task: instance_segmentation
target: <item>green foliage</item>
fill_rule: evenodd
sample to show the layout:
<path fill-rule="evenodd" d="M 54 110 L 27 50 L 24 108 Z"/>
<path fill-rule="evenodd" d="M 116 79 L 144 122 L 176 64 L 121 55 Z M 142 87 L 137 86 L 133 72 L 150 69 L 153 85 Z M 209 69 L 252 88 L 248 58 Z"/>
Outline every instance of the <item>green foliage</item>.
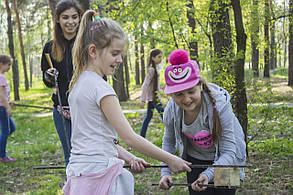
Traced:
<path fill-rule="evenodd" d="M 287 101 L 287 97 L 274 91 L 276 83 L 282 82 L 280 75 L 287 74 L 282 71 L 277 70 L 272 75 L 271 81 L 257 79 L 248 83 L 248 99 L 250 100 L 248 116 L 249 120 L 248 135 L 248 146 L 249 156 L 248 163 L 254 167 L 246 170 L 246 179 L 242 188 L 238 190 L 240 194 L 247 192 L 257 193 L 259 188 L 263 191 L 280 193 L 281 192 L 292 192 L 293 187 L 290 179 L 292 175 L 292 161 L 293 145 L 292 136 L 293 123 L 292 119 L 293 113 L 293 108 L 285 106 L 273 106 L 273 103 Z M 53 123 L 52 116 L 39 116 L 51 111 L 39 110 L 34 108 L 18 107 L 13 109 L 13 116 L 18 126 L 17 131 L 8 139 L 8 151 L 11 156 L 18 160 L 14 163 L 0 163 L 1 184 L 0 189 L 0 194 L 14 194 L 18 193 L 33 194 L 62 194 L 61 190 L 64 184 L 65 178 L 65 174 L 64 170 L 33 170 L 32 167 L 38 165 L 64 165 L 62 150 L 60 142 Z M 154 194 L 164 194 L 164 191 L 150 185 L 153 183 L 158 183 L 160 178 L 160 171 L 156 169 L 147 169 L 147 171 L 141 174 L 134 174 L 135 180 L 135 194 L 147 194 L 150 192 Z M 35 89 L 28 91 L 20 90 L 21 101 L 16 103 L 46 106 L 50 107 L 52 103 L 50 99 L 52 89 L 43 88 Z M 155 111 L 154 116 L 149 125 L 146 138 L 159 147 L 161 147 L 163 134 L 163 125 L 159 114 Z M 139 135 L 142 122 L 145 116 L 145 112 L 127 112 L 125 115 L 135 132 Z M 121 103 L 123 110 L 131 110 L 139 109 L 139 100 L 138 99 Z M 121 141 L 121 145 L 137 156 L 142 158 L 154 165 L 160 165 L 158 161 L 145 156 L 129 148 Z M 169 192 L 172 194 L 187 194 L 187 188 L 183 187 L 173 187 Z M 173 177 L 175 183 L 186 183 L 186 177 L 184 172 Z M 161 100 L 165 106 L 170 97 L 163 95 Z M 139 86 L 131 85 L 131 94 L 138 90 Z M 203 76 L 209 78 L 210 72 L 202 71 Z"/>
<path fill-rule="evenodd" d="M 276 138 L 275 134 L 274 136 L 273 134 L 273 138 L 257 142 L 259 143 L 250 142 L 248 145 L 250 151 L 256 151 L 256 150 L 262 153 L 263 153 L 274 156 L 275 157 L 285 157 L 283 156 L 293 157 L 292 155 L 293 153 L 293 141 L 292 139 Z"/>

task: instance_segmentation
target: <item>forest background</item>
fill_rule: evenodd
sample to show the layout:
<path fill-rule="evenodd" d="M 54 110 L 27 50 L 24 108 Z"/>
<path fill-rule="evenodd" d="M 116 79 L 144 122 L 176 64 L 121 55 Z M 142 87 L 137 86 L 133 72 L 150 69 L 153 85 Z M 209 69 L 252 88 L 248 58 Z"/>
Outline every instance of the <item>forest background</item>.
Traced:
<path fill-rule="evenodd" d="M 146 65 L 149 52 L 152 48 L 159 48 L 164 52 L 165 60 L 159 67 L 162 76 L 164 68 L 168 65 L 167 58 L 171 51 L 178 48 L 187 50 L 193 60 L 197 60 L 203 74 L 208 81 L 216 83 L 229 90 L 232 96 L 232 103 L 235 113 L 243 127 L 248 147 L 249 163 L 256 166 L 247 171 L 248 179 L 245 189 L 238 193 L 258 192 L 259 187 L 267 192 L 272 191 L 277 194 L 288 194 L 293 192 L 292 175 L 292 163 L 293 143 L 292 136 L 293 126 L 292 121 L 293 51 L 293 0 L 194 0 L 164 0 L 160 1 L 150 0 L 105 0 L 79 1 L 85 9 L 94 9 L 103 17 L 109 17 L 118 21 L 123 27 L 128 36 L 129 44 L 123 62 L 114 78 L 108 80 L 117 93 L 123 109 L 133 111 L 124 113 L 138 133 L 144 114 L 138 111 L 140 87 L 146 75 L 147 69 Z M 56 0 L 0 0 L 0 53 L 9 54 L 13 59 L 12 71 L 7 74 L 13 99 L 20 104 L 43 106 L 51 106 L 50 97 L 51 90 L 45 88 L 41 81 L 40 58 L 43 45 L 52 38 L 53 24 L 53 11 L 56 4 Z M 35 120 L 36 110 L 17 107 L 14 111 L 19 131 L 11 138 L 13 144 L 8 149 L 19 153 L 18 159 L 27 160 L 13 165 L 0 165 L 1 180 L 0 193 L 60 193 L 65 173 L 61 171 L 36 172 L 30 169 L 35 164 L 62 164 L 62 156 L 59 143 L 53 126 L 52 117 L 45 115 Z M 159 174 L 152 175 L 151 171 L 136 176 L 136 190 L 137 194 L 154 193 L 163 193 L 159 189 L 149 187 L 150 180 L 158 181 Z M 156 116 L 147 139 L 160 146 L 163 126 Z M 169 97 L 163 96 L 162 101 L 166 104 Z M 179 174 L 178 181 L 183 180 L 184 176 Z M 150 178 L 146 184 L 144 176 Z M 187 192 L 183 187 L 179 192 Z M 255 165 L 262 160 L 262 165 Z M 173 193 L 179 193 L 174 188 Z M 164 83 L 161 76 L 162 88 Z"/>

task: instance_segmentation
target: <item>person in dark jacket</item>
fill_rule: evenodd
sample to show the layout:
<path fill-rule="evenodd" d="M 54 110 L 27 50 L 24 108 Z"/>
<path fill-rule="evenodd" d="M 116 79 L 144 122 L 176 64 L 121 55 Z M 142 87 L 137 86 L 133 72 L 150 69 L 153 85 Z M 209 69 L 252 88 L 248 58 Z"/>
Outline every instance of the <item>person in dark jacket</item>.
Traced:
<path fill-rule="evenodd" d="M 52 93 L 53 109 L 53 115 L 54 123 L 62 145 L 66 167 L 69 161 L 71 146 L 70 140 L 71 134 L 71 127 L 70 114 L 68 104 L 68 93 L 67 93 L 70 81 L 73 74 L 72 53 L 72 49 L 78 29 L 80 21 L 83 11 L 78 3 L 74 0 L 62 0 L 57 3 L 55 11 L 54 32 L 53 40 L 46 43 L 43 50 L 41 62 L 41 69 L 43 73 L 43 81 L 46 86 L 50 88 L 55 88 L 53 95 Z M 55 78 L 57 78 L 57 83 L 55 83 Z"/>

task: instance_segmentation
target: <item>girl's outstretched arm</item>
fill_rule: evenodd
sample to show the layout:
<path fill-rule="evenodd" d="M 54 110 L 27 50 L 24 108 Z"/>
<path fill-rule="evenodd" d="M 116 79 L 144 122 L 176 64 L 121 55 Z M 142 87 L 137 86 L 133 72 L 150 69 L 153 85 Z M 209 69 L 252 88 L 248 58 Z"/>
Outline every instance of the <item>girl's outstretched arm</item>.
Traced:
<path fill-rule="evenodd" d="M 167 163 L 170 169 L 175 173 L 181 172 L 182 171 L 186 171 L 190 172 L 191 170 L 189 166 L 187 165 L 192 164 L 186 161 L 181 159 L 178 157 L 167 152 L 162 150 L 150 142 L 134 132 L 131 127 L 129 123 L 125 117 L 122 111 L 117 97 L 112 95 L 106 96 L 101 100 L 101 107 L 107 119 L 117 132 L 120 138 L 124 141 L 127 146 L 132 148 L 137 151 L 153 158 Z"/>
<path fill-rule="evenodd" d="M 118 145 L 117 148 L 118 148 L 118 152 L 119 156 L 118 157 L 126 162 L 126 163 L 130 165 L 131 172 L 132 171 L 136 173 L 140 173 L 144 171 L 145 171 L 145 165 L 149 165 L 151 164 L 144 161 L 146 160 L 137 157 L 123 148 L 122 146 Z"/>

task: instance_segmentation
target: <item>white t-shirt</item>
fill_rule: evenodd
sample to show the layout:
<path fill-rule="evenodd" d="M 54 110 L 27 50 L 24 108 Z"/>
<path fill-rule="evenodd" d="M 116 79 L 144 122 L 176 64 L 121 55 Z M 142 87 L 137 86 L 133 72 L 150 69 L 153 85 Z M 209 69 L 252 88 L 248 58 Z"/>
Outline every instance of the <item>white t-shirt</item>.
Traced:
<path fill-rule="evenodd" d="M 72 129 L 72 133 L 71 142 L 72 146 L 70 162 L 95 162 L 95 159 L 105 158 L 118 157 L 118 153 L 116 145 L 114 143 L 114 139 L 118 139 L 117 133 L 107 119 L 101 109 L 100 104 L 102 98 L 109 95 L 116 95 L 114 89 L 101 77 L 97 73 L 90 71 L 84 71 L 80 76 L 69 96 L 69 103 L 71 115 Z"/>

